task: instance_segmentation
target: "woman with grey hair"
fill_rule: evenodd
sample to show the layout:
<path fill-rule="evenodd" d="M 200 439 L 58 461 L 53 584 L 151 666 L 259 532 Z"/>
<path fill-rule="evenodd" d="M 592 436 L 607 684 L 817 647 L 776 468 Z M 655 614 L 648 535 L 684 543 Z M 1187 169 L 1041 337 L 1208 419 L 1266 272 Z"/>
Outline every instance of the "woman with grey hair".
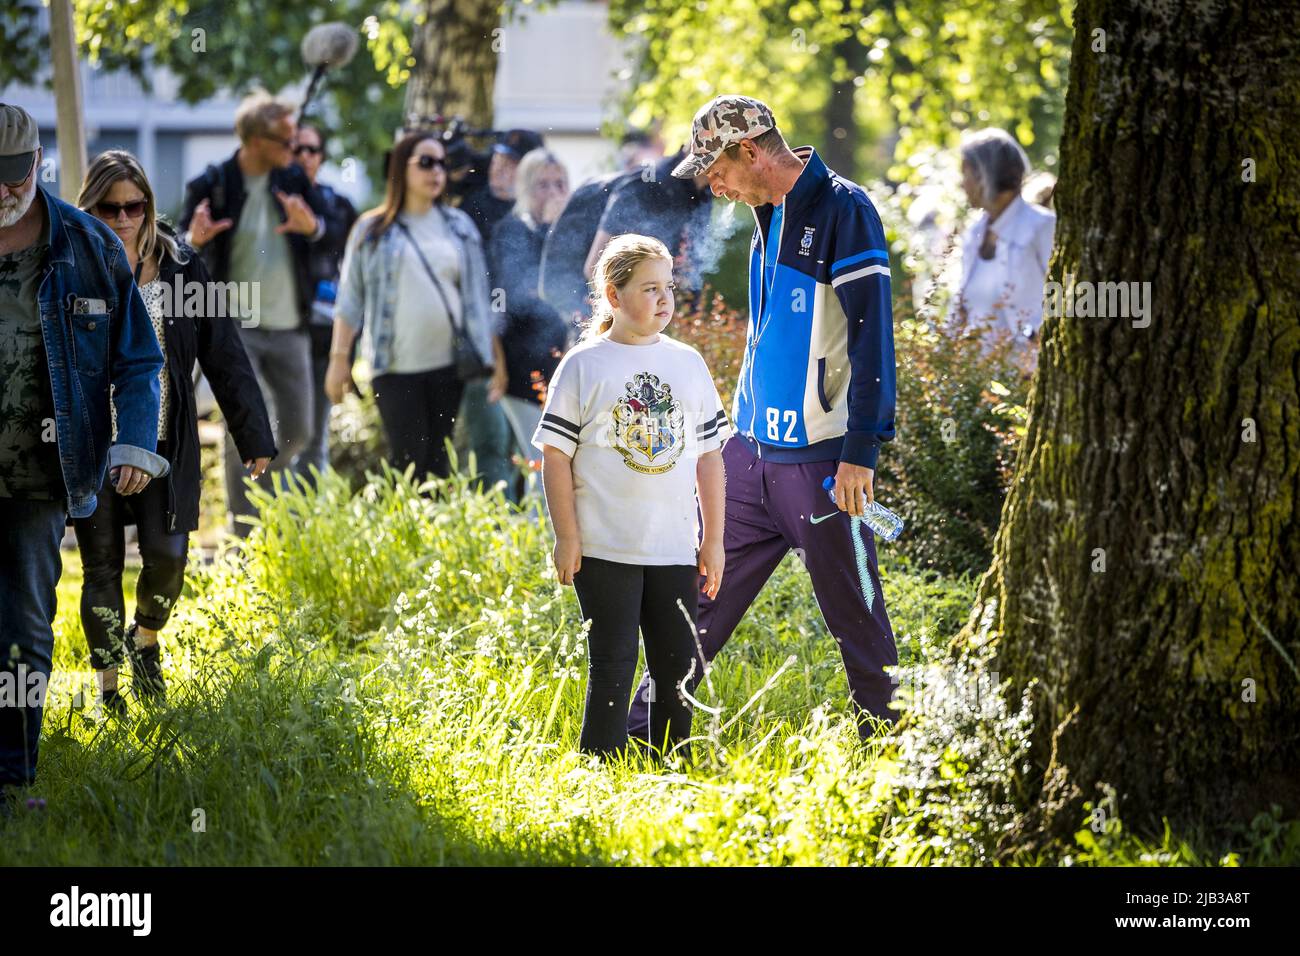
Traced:
<path fill-rule="evenodd" d="M 1054 236 L 1055 213 L 1022 199 L 1021 189 L 1031 167 L 1025 153 L 1013 137 L 1001 129 L 985 129 L 967 136 L 961 146 L 963 188 L 971 206 L 983 211 L 963 237 L 961 287 L 954 304 L 965 319 L 988 323 L 992 329 L 1008 331 L 1021 346 L 1036 338 L 1042 317 L 1043 288 Z"/>

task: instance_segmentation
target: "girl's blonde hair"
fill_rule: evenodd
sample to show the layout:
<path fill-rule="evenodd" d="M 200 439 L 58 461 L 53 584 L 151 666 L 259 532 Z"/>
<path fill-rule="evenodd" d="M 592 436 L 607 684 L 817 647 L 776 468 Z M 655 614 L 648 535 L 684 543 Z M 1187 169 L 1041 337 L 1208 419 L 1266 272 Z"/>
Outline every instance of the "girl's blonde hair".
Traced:
<path fill-rule="evenodd" d="M 672 257 L 664 243 L 655 238 L 637 234 L 625 234 L 612 238 L 604 248 L 596 264 L 590 281 L 592 316 L 583 334 L 583 339 L 597 338 L 613 326 L 613 312 L 605 295 L 606 286 L 611 284 L 621 291 L 628 284 L 637 266 L 643 262 L 661 258 L 672 264 Z"/>

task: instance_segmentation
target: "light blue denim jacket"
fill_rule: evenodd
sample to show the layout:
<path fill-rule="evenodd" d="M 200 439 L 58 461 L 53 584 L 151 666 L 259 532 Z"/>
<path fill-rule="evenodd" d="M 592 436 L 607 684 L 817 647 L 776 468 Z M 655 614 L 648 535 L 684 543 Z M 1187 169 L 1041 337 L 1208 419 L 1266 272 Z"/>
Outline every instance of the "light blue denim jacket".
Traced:
<path fill-rule="evenodd" d="M 121 465 L 133 465 L 155 478 L 167 474 L 168 460 L 156 454 L 160 371 L 164 360 L 147 310 L 128 267 L 126 253 L 116 234 L 99 220 L 54 197 L 39 185 L 35 202 L 45 203 L 50 250 L 38 293 L 39 306 L 55 412 L 56 435 L 70 516 L 83 519 L 94 513 L 107 469 Z M 111 443 L 110 384 L 117 413 L 117 442 Z"/>
<path fill-rule="evenodd" d="M 341 270 L 341 279 L 334 315 L 358 332 L 370 322 L 370 354 L 365 355 L 374 375 L 383 374 L 391 364 L 394 323 L 404 242 L 408 241 L 403 231 L 394 224 L 377 241 L 366 235 L 374 217 L 366 215 L 356 223 L 349 238 Z M 452 234 L 457 237 L 460 254 L 462 317 L 469 338 L 485 363 L 490 366 L 495 365 L 491 337 L 497 332 L 490 307 L 490 294 L 485 256 L 477 227 L 466 213 L 451 207 L 438 205 Z"/>

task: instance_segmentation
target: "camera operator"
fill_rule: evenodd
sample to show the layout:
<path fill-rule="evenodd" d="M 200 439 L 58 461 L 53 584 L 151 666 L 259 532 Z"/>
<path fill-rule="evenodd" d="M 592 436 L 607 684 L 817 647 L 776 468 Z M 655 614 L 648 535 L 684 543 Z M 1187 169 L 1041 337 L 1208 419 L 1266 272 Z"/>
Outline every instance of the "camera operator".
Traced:
<path fill-rule="evenodd" d="M 517 129 L 505 132 L 493 146 L 487 168 L 486 182 L 469 190 L 464 196 L 460 208 L 468 214 L 478 227 L 485 243 L 490 240 L 495 225 L 512 211 L 516 204 L 515 181 L 520 160 L 529 152 L 543 146 L 542 136 L 532 131 Z"/>

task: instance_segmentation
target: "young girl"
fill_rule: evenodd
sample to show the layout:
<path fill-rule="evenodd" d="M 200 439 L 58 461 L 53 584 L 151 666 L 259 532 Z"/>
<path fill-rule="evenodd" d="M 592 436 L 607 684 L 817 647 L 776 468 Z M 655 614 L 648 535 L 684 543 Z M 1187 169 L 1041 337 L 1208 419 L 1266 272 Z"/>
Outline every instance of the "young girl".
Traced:
<path fill-rule="evenodd" d="M 556 537 L 553 557 L 560 582 L 575 586 L 584 618 L 589 619 L 589 677 L 580 748 L 604 756 L 621 752 L 627 746 L 627 717 L 638 655 L 638 626 L 643 634 L 649 675 L 651 744 L 660 752 L 690 737 L 692 711 L 680 688 L 693 666 L 699 674 L 694 632 L 698 588 L 715 597 L 723 574 L 724 475 L 720 449 L 731 430 L 707 366 L 695 349 L 661 334 L 674 312 L 672 261 L 666 247 L 654 238 L 625 234 L 610 241 L 599 258 L 592 281 L 595 314 L 583 339 L 565 355 L 550 382 L 547 403 L 532 442 L 543 448 L 543 485 Z M 703 528 L 697 526 L 696 489 Z"/>

